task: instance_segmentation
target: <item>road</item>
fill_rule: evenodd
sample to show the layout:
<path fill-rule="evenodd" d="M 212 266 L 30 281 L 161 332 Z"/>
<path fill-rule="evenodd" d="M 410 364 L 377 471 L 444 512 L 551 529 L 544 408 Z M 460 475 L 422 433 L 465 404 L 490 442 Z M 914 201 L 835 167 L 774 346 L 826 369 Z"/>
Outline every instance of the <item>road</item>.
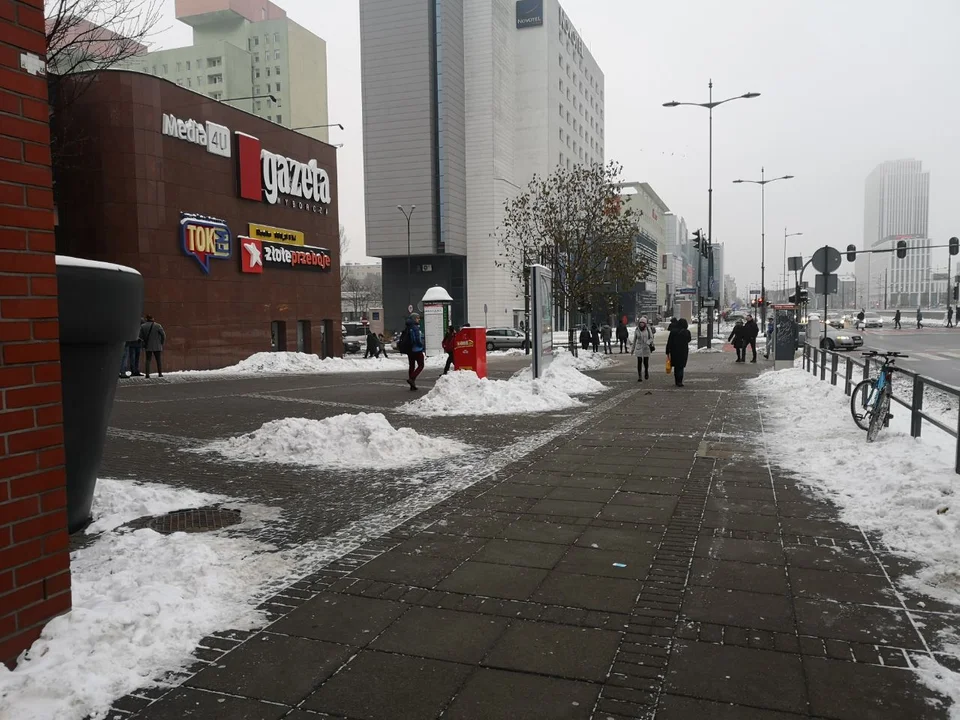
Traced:
<path fill-rule="evenodd" d="M 960 329 L 928 328 L 919 330 L 905 326 L 901 331 L 890 328 L 863 330 L 864 349 L 873 349 L 883 351 L 899 351 L 911 355 L 909 359 L 897 362 L 903 367 L 960 388 Z"/>

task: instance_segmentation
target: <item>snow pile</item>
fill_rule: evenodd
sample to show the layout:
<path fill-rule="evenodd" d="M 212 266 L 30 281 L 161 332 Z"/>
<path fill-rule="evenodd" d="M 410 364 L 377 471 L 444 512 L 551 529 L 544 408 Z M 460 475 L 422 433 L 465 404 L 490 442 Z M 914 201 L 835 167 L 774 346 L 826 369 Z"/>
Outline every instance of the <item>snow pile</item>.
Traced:
<path fill-rule="evenodd" d="M 73 610 L 51 621 L 14 672 L 0 666 L 0 717 L 21 720 L 79 720 L 91 714 L 103 716 L 113 700 L 144 686 L 154 685 L 164 674 L 184 668 L 195 660 L 191 653 L 202 637 L 224 629 L 253 629 L 266 620 L 254 606 L 297 570 L 290 557 L 250 538 L 226 536 L 225 532 L 160 534 L 146 528 L 132 532 L 107 532 L 91 545 L 73 553 L 71 566 Z M 119 481 L 98 483 L 93 510 L 99 522 L 139 503 L 157 503 L 190 507 L 198 494 L 184 491 L 176 503 L 176 490 L 146 498 L 143 487 Z"/>
<path fill-rule="evenodd" d="M 209 506 L 224 502 L 229 499 L 223 496 L 197 492 L 190 489 L 173 487 L 156 483 L 143 483 L 105 478 L 97 480 L 96 493 L 95 521 L 86 528 L 86 533 L 91 534 L 113 530 L 126 523 L 145 516 L 159 515 L 186 508 Z"/>
<path fill-rule="evenodd" d="M 605 386 L 595 379 L 583 374 L 580 370 L 585 369 L 595 370 L 605 366 L 609 363 L 604 360 L 604 356 L 594 355 L 587 357 L 573 357 L 569 352 L 564 352 L 553 358 L 542 376 L 541 381 L 562 391 L 568 395 L 574 396 L 595 394 L 606 390 Z M 530 382 L 532 378 L 532 369 L 528 367 L 519 371 L 511 378 L 511 382 Z"/>
<path fill-rule="evenodd" d="M 504 357 L 517 357 L 526 355 L 525 350 L 518 348 L 508 348 L 510 349 L 489 351 L 487 356 Z"/>
<path fill-rule="evenodd" d="M 441 377 L 431 391 L 421 398 L 401 406 L 400 411 L 410 414 L 425 416 L 484 415 L 521 414 L 562 410 L 582 405 L 571 395 L 545 379 L 534 380 L 515 377 L 507 381 L 479 378 L 474 372 L 460 371 Z M 582 376 L 586 380 L 593 380 Z"/>
<path fill-rule="evenodd" d="M 295 352 L 259 352 L 234 365 L 215 370 L 174 372 L 166 374 L 176 379 L 181 378 L 209 378 L 221 375 L 232 376 L 265 374 L 270 375 L 295 374 L 329 374 L 375 372 L 405 372 L 408 368 L 407 358 L 397 353 L 390 353 L 389 357 L 371 358 L 365 359 L 361 356 L 346 358 L 328 358 L 322 359 L 315 355 Z M 426 358 L 426 366 L 432 368 L 442 368 L 446 360 L 446 355 Z"/>
<path fill-rule="evenodd" d="M 468 445 L 446 438 L 433 438 L 422 435 L 409 428 L 394 428 L 382 413 L 360 413 L 339 415 L 319 420 L 300 418 L 286 418 L 266 423 L 254 432 L 216 442 L 188 452 L 214 452 L 230 460 L 349 469 L 366 469 L 387 463 L 393 466 L 413 465 L 462 453 L 470 449 Z"/>
<path fill-rule="evenodd" d="M 551 363 L 551 367 L 558 362 L 582 372 L 591 371 L 597 371 L 609 366 L 615 362 L 612 354 L 593 353 L 592 351 L 585 351 L 581 350 L 575 358 L 566 347 L 558 347 L 554 346 L 554 357 Z"/>
<path fill-rule="evenodd" d="M 723 351 L 722 349 L 715 347 L 705 347 L 703 348 L 697 348 L 694 352 L 702 354 L 713 353 L 722 353 Z"/>

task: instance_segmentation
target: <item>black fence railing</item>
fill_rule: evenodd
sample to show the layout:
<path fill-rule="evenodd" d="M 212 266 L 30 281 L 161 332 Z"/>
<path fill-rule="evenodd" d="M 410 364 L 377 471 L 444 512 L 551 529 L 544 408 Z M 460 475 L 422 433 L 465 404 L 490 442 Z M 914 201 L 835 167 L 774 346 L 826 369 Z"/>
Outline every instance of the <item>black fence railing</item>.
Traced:
<path fill-rule="evenodd" d="M 960 474 L 960 389 L 921 375 L 912 371 L 897 367 L 894 376 L 892 400 L 911 412 L 910 432 L 912 437 L 920 437 L 924 421 L 947 433 L 956 440 L 955 472 Z M 829 380 L 834 387 L 842 380 L 846 396 L 850 396 L 855 386 L 860 380 L 871 377 L 871 368 L 874 364 L 878 369 L 882 360 L 863 356 L 861 361 L 848 354 L 824 349 L 805 344 L 803 351 L 803 369 L 819 376 L 821 381 Z M 929 388 L 935 391 L 945 402 L 946 407 L 935 415 L 924 409 L 924 395 Z M 854 378 L 855 368 L 859 368 L 858 377 Z"/>

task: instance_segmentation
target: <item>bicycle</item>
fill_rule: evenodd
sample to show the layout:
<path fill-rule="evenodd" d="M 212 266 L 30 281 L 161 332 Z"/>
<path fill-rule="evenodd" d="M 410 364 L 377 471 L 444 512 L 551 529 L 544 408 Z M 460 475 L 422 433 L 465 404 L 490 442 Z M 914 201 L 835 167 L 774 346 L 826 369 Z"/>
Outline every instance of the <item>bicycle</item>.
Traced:
<path fill-rule="evenodd" d="M 896 360 L 910 357 L 898 352 L 881 353 L 877 351 L 869 351 L 861 354 L 868 358 L 883 357 L 884 361 L 876 378 L 868 378 L 857 384 L 851 396 L 851 412 L 858 427 L 867 432 L 867 442 L 873 442 L 877 437 L 881 428 L 887 425 L 892 416 L 889 411 L 892 395 L 893 382 L 892 377 L 893 371 L 898 369 L 895 364 Z"/>

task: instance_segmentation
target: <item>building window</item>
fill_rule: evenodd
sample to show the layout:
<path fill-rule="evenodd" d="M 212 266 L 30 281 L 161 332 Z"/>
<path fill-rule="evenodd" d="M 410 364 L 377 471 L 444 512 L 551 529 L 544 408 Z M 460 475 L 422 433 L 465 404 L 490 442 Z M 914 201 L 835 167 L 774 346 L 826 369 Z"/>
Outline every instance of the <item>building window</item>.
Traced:
<path fill-rule="evenodd" d="M 561 78 L 559 81 L 559 89 L 562 94 L 563 91 L 563 83 Z M 155 72 L 156 68 L 154 65 L 154 70 Z"/>
<path fill-rule="evenodd" d="M 280 74 L 280 66 L 276 66 L 274 69 L 274 71 L 275 75 L 279 76 Z"/>
<path fill-rule="evenodd" d="M 560 128 L 559 131 L 559 137 L 561 142 L 563 142 L 564 138 L 564 132 L 562 128 Z"/>
<path fill-rule="evenodd" d="M 276 117 L 276 122 L 278 123 L 282 123 L 282 115 L 280 114 L 279 113 Z"/>
<path fill-rule="evenodd" d="M 220 92 L 212 92 L 211 95 L 212 99 L 216 100 L 220 100 L 222 97 L 222 93 Z"/>
<path fill-rule="evenodd" d="M 150 74 L 156 75 L 157 73 L 157 67 L 158 66 L 154 65 L 152 67 L 152 73 Z"/>
<path fill-rule="evenodd" d="M 182 62 L 178 62 L 177 61 L 176 66 L 177 73 L 180 73 L 182 70 Z"/>
<path fill-rule="evenodd" d="M 259 46 L 259 36 L 254 36 L 253 39 L 253 45 L 255 46 Z"/>
<path fill-rule="evenodd" d="M 275 83 L 275 90 L 278 92 L 282 91 L 281 90 L 281 85 L 279 81 Z"/>
<path fill-rule="evenodd" d="M 259 63 L 260 61 L 260 57 L 259 53 L 254 53 L 254 54 L 253 58 L 255 63 Z"/>
<path fill-rule="evenodd" d="M 260 77 L 260 69 L 258 68 L 254 70 L 255 79 L 259 79 Z"/>
<path fill-rule="evenodd" d="M 209 75 L 207 79 L 208 84 L 222 84 L 223 80 L 221 74 L 217 74 L 215 75 Z"/>
<path fill-rule="evenodd" d="M 564 62 L 562 53 L 558 55 L 559 59 L 559 64 L 561 68 L 564 66 Z"/>
<path fill-rule="evenodd" d="M 255 85 L 253 89 L 253 91 L 255 95 L 259 95 L 261 92 L 261 88 L 259 85 Z M 269 86 L 268 89 L 269 91 Z"/>
<path fill-rule="evenodd" d="M 564 112 L 563 105 L 561 102 L 559 105 L 559 113 L 561 118 L 565 117 L 564 116 Z"/>
<path fill-rule="evenodd" d="M 279 60 L 280 58 L 280 51 L 278 48 L 276 51 L 275 49 L 274 58 L 275 60 Z"/>
<path fill-rule="evenodd" d="M 274 36 L 274 40 L 275 44 L 279 44 L 280 42 L 280 33 L 275 31 Z"/>
<path fill-rule="evenodd" d="M 222 64 L 222 57 L 216 57 L 214 58 L 208 58 L 207 67 L 220 67 Z"/>
<path fill-rule="evenodd" d="M 268 121 L 272 121 L 272 117 L 271 115 L 267 115 L 266 118 Z"/>
<path fill-rule="evenodd" d="M 266 77 L 270 77 L 271 75 L 271 69 L 272 68 L 268 67 L 266 69 Z"/>
<path fill-rule="evenodd" d="M 182 79 L 178 78 L 176 81 L 176 83 L 177 85 L 182 87 L 183 86 L 183 82 Z"/>
<path fill-rule="evenodd" d="M 163 64 L 162 67 L 162 72 L 163 74 L 167 74 L 168 70 L 168 68 L 167 64 Z"/>
<path fill-rule="evenodd" d="M 261 101 L 256 99 L 255 103 L 254 108 L 255 106 L 255 111 L 260 111 L 262 107 Z"/>
<path fill-rule="evenodd" d="M 561 166 L 563 166 L 564 162 L 564 157 L 562 152 L 560 153 L 559 154 L 559 159 L 558 164 Z"/>
<path fill-rule="evenodd" d="M 191 61 L 187 60 L 189 61 L 186 61 L 186 70 L 189 71 L 191 70 Z"/>
<path fill-rule="evenodd" d="M 203 77 L 201 76 L 197 76 L 197 82 L 198 86 L 202 85 L 203 83 Z"/>
<path fill-rule="evenodd" d="M 186 78 L 187 87 L 192 87 L 192 79 L 189 77 Z"/>

